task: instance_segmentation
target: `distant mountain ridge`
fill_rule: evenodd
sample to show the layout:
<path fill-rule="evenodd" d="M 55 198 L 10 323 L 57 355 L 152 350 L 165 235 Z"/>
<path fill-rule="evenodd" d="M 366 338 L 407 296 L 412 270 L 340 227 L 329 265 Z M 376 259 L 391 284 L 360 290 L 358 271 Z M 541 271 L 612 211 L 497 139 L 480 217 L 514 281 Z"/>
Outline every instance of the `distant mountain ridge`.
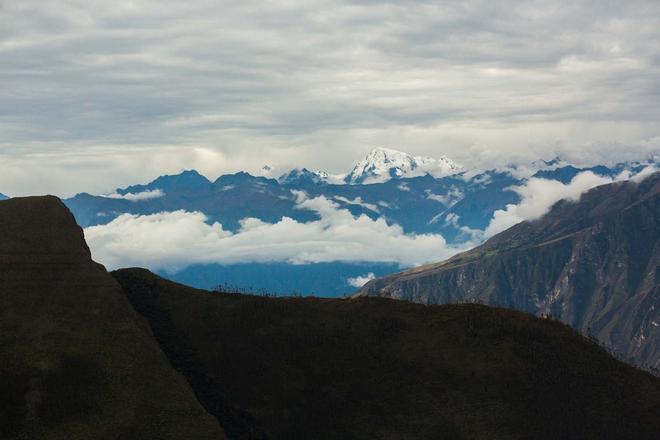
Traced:
<path fill-rule="evenodd" d="M 159 189 L 165 192 L 175 190 L 179 191 L 183 189 L 192 190 L 206 187 L 212 183 L 210 181 L 195 170 L 187 170 L 175 175 L 169 175 L 161 176 L 146 185 L 133 185 L 123 189 L 117 189 L 116 192 L 121 195 L 132 194 Z"/>
<path fill-rule="evenodd" d="M 276 179 L 242 172 L 220 176 L 212 182 L 196 171 L 188 170 L 176 175 L 161 176 L 148 183 L 119 188 L 113 194 L 97 195 L 82 193 L 64 201 L 82 227 L 108 224 L 123 214 L 142 216 L 174 211 L 201 212 L 208 218 L 208 224 L 219 223 L 224 230 L 236 233 L 240 231 L 242 219 L 254 218 L 272 225 L 287 217 L 300 224 L 320 220 L 319 213 L 299 206 L 299 194 L 305 194 L 309 198 L 322 197 L 328 199 L 340 209 L 349 211 L 353 216 L 365 216 L 372 220 L 381 219 L 389 225 L 397 225 L 407 234 L 440 234 L 448 244 L 459 245 L 476 241 L 479 233 L 487 228 L 495 212 L 520 202 L 522 196 L 511 189 L 525 184 L 529 176 L 567 183 L 579 173 L 587 171 L 612 179 L 627 171 L 637 172 L 651 163 L 625 163 L 610 167 L 600 166 L 584 168 L 573 166 L 559 159 L 535 164 L 523 172 L 517 169 L 460 171 L 444 177 L 434 177 L 412 155 L 378 148 L 370 153 L 368 163 L 379 164 L 381 183 L 346 183 L 321 171 L 295 169 Z M 287 268 L 280 263 L 263 265 L 245 261 L 239 266 L 216 266 L 217 280 L 210 285 L 213 275 L 212 266 L 197 266 L 167 276 L 203 289 L 244 276 L 249 265 L 254 269 L 244 287 L 273 285 L 264 273 L 277 273 L 288 279 L 300 268 Z M 291 283 L 291 290 L 337 297 L 353 292 L 353 286 L 345 281 L 364 267 L 364 263 L 348 255 L 328 272 L 336 274 L 334 283 L 322 276 L 327 292 L 317 292 L 318 282 L 307 276 L 307 283 Z M 370 262 L 374 266 L 362 275 L 372 272 L 383 275 L 381 262 Z M 275 293 L 286 293 L 286 285 L 282 287 Z M 317 271 L 316 267 L 308 266 L 311 272 Z"/>
<path fill-rule="evenodd" d="M 538 314 L 550 314 L 586 333 L 590 333 L 615 350 L 620 356 L 647 367 L 660 368 L 660 173 L 656 173 L 640 182 L 620 182 L 598 187 L 584 194 L 577 203 L 561 201 L 545 216 L 535 221 L 521 223 L 495 236 L 481 246 L 443 262 L 419 267 L 369 282 L 358 292 L 357 296 L 379 296 L 432 304 L 472 301 L 514 308 Z"/>

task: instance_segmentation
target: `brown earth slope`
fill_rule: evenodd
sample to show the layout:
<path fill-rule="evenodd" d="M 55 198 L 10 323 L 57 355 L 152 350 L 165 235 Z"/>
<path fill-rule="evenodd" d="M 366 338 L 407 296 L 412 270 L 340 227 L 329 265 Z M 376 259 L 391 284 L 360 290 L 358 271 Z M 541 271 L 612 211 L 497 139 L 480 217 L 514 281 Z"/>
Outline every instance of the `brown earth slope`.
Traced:
<path fill-rule="evenodd" d="M 214 439 L 225 438 L 218 422 L 202 408 L 184 378 L 173 369 L 154 339 L 147 322 L 133 310 L 119 286 L 102 266 L 92 261 L 81 230 L 60 200 L 54 197 L 14 198 L 0 203 L 0 439 Z"/>
<path fill-rule="evenodd" d="M 561 201 L 545 216 L 537 221 L 521 223 L 494 237 L 481 246 L 443 262 L 413 269 L 369 282 L 355 296 L 376 296 L 414 301 L 426 304 L 439 304 L 472 301 L 517 309 L 537 314 L 549 314 L 585 333 L 590 333 L 625 359 L 648 368 L 660 368 L 660 172 L 639 183 L 625 182 L 601 186 L 583 195 L 578 203 Z"/>
<path fill-rule="evenodd" d="M 349 300 L 306 298 L 271 298 L 202 291 L 172 283 L 140 268 L 112 272 L 137 310 L 149 319 L 153 332 L 174 366 L 186 375 L 207 409 L 218 417 L 230 438 L 334 439 L 660 439 L 660 379 L 612 358 L 606 351 L 563 324 L 510 310 L 474 305 L 424 306 L 408 302 L 377 298 Z"/>

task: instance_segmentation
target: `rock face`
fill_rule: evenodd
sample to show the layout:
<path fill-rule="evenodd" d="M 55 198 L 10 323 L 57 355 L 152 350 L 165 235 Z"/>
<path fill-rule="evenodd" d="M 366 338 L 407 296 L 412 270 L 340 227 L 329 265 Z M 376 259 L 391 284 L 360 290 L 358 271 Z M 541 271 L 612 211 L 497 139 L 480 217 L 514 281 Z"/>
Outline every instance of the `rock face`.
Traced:
<path fill-rule="evenodd" d="M 617 360 L 593 342 L 563 324 L 516 311 L 473 304 L 428 306 L 379 298 L 337 299 L 264 297 L 201 291 L 170 282 L 141 269 L 127 269 L 113 272 L 137 311 L 147 317 L 154 333 L 171 362 L 187 376 L 207 409 L 217 415 L 229 438 L 318 439 L 660 439 L 660 379 Z"/>
<path fill-rule="evenodd" d="M 512 308 L 539 314 L 549 314 L 585 333 L 590 333 L 621 356 L 643 367 L 660 368 L 660 173 L 656 173 L 640 183 L 622 182 L 596 188 L 587 193 L 576 203 L 560 202 L 545 216 L 538 221 L 521 223 L 494 237 L 480 247 L 440 263 L 421 267 L 369 282 L 358 292 L 356 296 L 379 296 L 432 304 L 472 301 Z"/>
<path fill-rule="evenodd" d="M 92 261 L 81 230 L 61 201 L 54 197 L 13 198 L 0 203 L 0 438 L 69 439 L 174 439 L 187 438 L 212 439 L 225 438 L 216 420 L 201 407 L 185 379 L 173 369 L 155 341 L 147 323 L 132 308 L 118 285 L 102 266 Z"/>

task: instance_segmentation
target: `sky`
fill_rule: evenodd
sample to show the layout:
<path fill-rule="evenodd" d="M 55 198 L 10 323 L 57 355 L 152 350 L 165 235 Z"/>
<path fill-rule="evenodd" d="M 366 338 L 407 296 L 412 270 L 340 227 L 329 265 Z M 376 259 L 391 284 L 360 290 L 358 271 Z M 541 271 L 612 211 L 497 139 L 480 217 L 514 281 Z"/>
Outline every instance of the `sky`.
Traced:
<path fill-rule="evenodd" d="M 0 192 L 12 195 L 52 193 L 66 197 L 81 191 L 99 193 L 193 167 L 209 177 L 240 170 L 255 172 L 266 164 L 281 168 L 304 166 L 334 173 L 349 172 L 351 165 L 376 146 L 386 146 L 418 155 L 447 156 L 468 167 L 489 167 L 559 155 L 579 164 L 608 163 L 660 153 L 660 1 L 375 1 L 302 0 L 248 1 L 189 0 L 185 2 L 73 0 L 0 0 Z"/>

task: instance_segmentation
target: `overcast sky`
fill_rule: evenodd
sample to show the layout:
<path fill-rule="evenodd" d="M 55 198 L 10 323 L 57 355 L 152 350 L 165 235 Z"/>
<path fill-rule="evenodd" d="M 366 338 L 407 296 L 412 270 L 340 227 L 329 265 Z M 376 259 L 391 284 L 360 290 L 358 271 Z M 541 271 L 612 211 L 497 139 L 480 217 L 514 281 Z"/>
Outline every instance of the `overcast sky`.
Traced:
<path fill-rule="evenodd" d="M 660 2 L 654 1 L 336 1 L 323 0 L 247 1 L 0 0 L 0 192 L 12 195 L 51 193 L 67 196 L 79 191 L 106 192 L 117 186 L 146 181 L 160 174 L 195 168 L 212 178 L 242 169 L 254 172 L 267 163 L 281 168 L 297 165 L 343 173 L 374 146 L 387 146 L 423 156 L 446 155 L 467 166 L 483 167 L 562 154 L 573 161 L 589 163 L 641 158 L 660 150 Z"/>

